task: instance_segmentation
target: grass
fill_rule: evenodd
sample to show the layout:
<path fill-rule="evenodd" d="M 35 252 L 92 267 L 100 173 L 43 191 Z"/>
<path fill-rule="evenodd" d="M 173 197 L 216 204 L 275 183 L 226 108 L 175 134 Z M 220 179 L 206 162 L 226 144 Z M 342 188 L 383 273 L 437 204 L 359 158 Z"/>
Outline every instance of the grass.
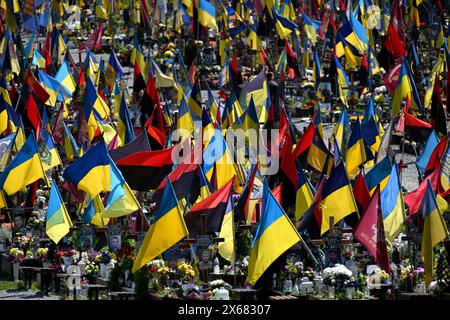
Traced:
<path fill-rule="evenodd" d="M 0 290 L 15 290 L 19 289 L 19 283 L 14 281 L 0 281 Z"/>

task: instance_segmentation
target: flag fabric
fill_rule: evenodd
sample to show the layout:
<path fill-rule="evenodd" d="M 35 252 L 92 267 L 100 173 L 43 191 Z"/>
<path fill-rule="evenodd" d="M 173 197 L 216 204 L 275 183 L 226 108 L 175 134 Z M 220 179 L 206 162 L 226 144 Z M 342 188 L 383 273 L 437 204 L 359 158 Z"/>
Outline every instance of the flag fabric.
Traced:
<path fill-rule="evenodd" d="M 177 124 L 176 126 L 179 131 L 179 135 L 180 141 L 182 141 L 186 139 L 189 139 L 194 130 L 194 125 L 191 114 L 188 107 L 184 97 L 182 97 L 177 120 Z"/>
<path fill-rule="evenodd" d="M 209 27 L 213 29 L 217 29 L 216 14 L 216 10 L 214 4 L 207 0 L 199 0 L 198 3 L 198 20 L 202 26 L 207 27 Z"/>
<path fill-rule="evenodd" d="M 428 163 L 430 159 L 434 149 L 436 148 L 439 143 L 439 139 L 435 131 L 433 130 L 430 134 L 426 142 L 425 146 L 421 155 L 417 157 L 416 162 L 416 164 L 419 170 L 422 175 L 425 174 L 425 170 Z"/>
<path fill-rule="evenodd" d="M 119 159 L 116 163 L 123 176 L 132 190 L 141 191 L 147 191 L 156 189 L 165 177 L 171 172 L 173 164 L 172 155 L 173 146 L 163 150 L 137 152 Z"/>
<path fill-rule="evenodd" d="M 378 187 L 375 191 L 354 233 L 354 237 L 366 248 L 375 259 L 379 266 L 388 273 L 390 273 L 390 265 L 384 233 L 383 222 L 380 212 L 380 192 Z"/>
<path fill-rule="evenodd" d="M 107 195 L 107 200 L 103 212 L 103 216 L 107 218 L 114 218 L 124 216 L 130 214 L 139 210 L 141 206 L 117 167 L 109 157 L 110 163 L 110 191 Z"/>
<path fill-rule="evenodd" d="M 348 143 L 346 157 L 346 169 L 351 180 L 357 173 L 360 169 L 361 165 L 365 164 L 366 158 L 366 154 L 365 147 L 362 135 L 359 119 L 358 118 L 354 127 Z"/>
<path fill-rule="evenodd" d="M 330 217 L 334 217 L 334 223 L 338 222 L 342 219 L 351 214 L 358 211 L 352 190 L 343 162 L 340 162 L 332 171 L 330 176 L 323 187 L 321 196 L 322 200 L 319 205 L 321 210 L 321 236 L 330 229 Z"/>
<path fill-rule="evenodd" d="M 49 75 L 41 70 L 38 70 L 38 74 L 40 83 L 46 90 L 50 96 L 46 102 L 48 105 L 55 106 L 57 101 L 64 101 L 72 97 L 72 93 L 66 87 L 53 77 Z"/>
<path fill-rule="evenodd" d="M 34 94 L 43 102 L 46 102 L 50 97 L 50 95 L 46 90 L 38 81 L 33 74 L 30 69 L 27 69 L 25 76 L 25 79 L 26 83 Z"/>
<path fill-rule="evenodd" d="M 256 222 L 256 217 L 250 209 L 249 205 L 256 175 L 257 174 L 258 166 L 256 163 L 250 170 L 250 174 L 248 176 L 243 190 L 235 207 L 235 214 L 237 218 L 242 221 L 246 221 L 248 225 Z"/>
<path fill-rule="evenodd" d="M 227 205 L 220 230 L 219 237 L 224 239 L 224 241 L 218 244 L 218 253 L 226 260 L 230 262 L 234 262 L 236 258 L 234 229 L 233 208 L 232 197 L 229 197 Z"/>
<path fill-rule="evenodd" d="M 262 201 L 261 220 L 252 244 L 248 268 L 248 282 L 254 285 L 272 263 L 287 250 L 300 241 L 301 237 L 292 223 L 284 211 L 271 192 L 266 182 L 264 182 Z"/>
<path fill-rule="evenodd" d="M 305 13 L 306 12 L 302 12 L 302 19 L 303 17 L 305 31 L 308 38 L 312 43 L 314 46 L 317 41 L 317 35 L 316 28 L 312 21 L 311 20 Z"/>
<path fill-rule="evenodd" d="M 363 172 L 361 171 L 357 176 L 354 182 L 353 188 L 353 192 L 358 208 L 358 210 L 361 214 L 362 212 L 361 219 L 370 201 L 371 197 L 364 176 Z"/>
<path fill-rule="evenodd" d="M 124 73 L 123 69 L 114 51 L 111 51 L 105 70 L 105 77 L 106 81 L 111 88 L 114 87 L 116 80 L 121 79 Z"/>
<path fill-rule="evenodd" d="M 11 152 L 17 133 L 14 133 L 10 135 L 1 139 L 0 140 L 0 172 L 3 172 L 9 161 L 10 156 Z"/>
<path fill-rule="evenodd" d="M 405 221 L 404 202 L 398 172 L 397 166 L 394 162 L 387 184 L 380 194 L 381 207 L 384 225 L 386 240 L 391 244 L 398 234 L 399 234 L 404 221 Z"/>
<path fill-rule="evenodd" d="M 189 233 L 184 220 L 183 215 L 172 187 L 170 181 L 168 181 L 164 190 L 161 203 L 163 204 L 158 209 L 153 218 L 153 221 L 145 237 L 141 247 L 139 250 L 133 265 L 132 272 L 134 273 L 150 261 L 164 252 L 189 234 Z"/>
<path fill-rule="evenodd" d="M 444 240 L 450 235 L 444 219 L 436 201 L 436 196 L 430 182 L 427 180 L 427 190 L 424 198 L 423 199 L 419 210 L 424 218 L 424 224 L 421 251 L 422 259 L 424 263 L 425 275 L 425 284 L 428 286 L 431 282 L 433 278 L 433 266 L 434 264 L 433 249 L 436 245 Z"/>
<path fill-rule="evenodd" d="M 76 88 L 76 84 L 72 74 L 71 73 L 69 69 L 68 65 L 66 61 L 64 61 L 61 65 L 58 71 L 55 76 L 55 79 L 60 83 L 66 88 L 73 94 L 74 93 Z"/>
<path fill-rule="evenodd" d="M 92 197 L 104 191 L 110 191 L 110 162 L 105 143 L 101 141 L 93 146 L 81 157 L 77 159 L 68 167 L 63 171 L 63 178 L 74 184 L 77 188 L 86 192 Z"/>
<path fill-rule="evenodd" d="M 66 155 L 66 157 L 69 161 L 73 161 L 76 155 L 77 156 L 79 152 L 79 150 L 78 146 L 72 134 L 65 123 L 63 123 L 64 127 L 64 139 L 63 143 Z"/>
<path fill-rule="evenodd" d="M 324 142 L 318 128 L 316 126 L 315 130 L 311 145 L 310 145 L 307 158 L 307 162 L 311 167 L 320 172 L 321 173 L 324 169 L 327 164 L 327 170 L 329 170 L 331 165 L 332 165 L 332 161 L 329 161 L 329 151 Z"/>
<path fill-rule="evenodd" d="M 46 233 L 52 241 L 57 245 L 61 239 L 69 233 L 70 229 L 73 225 L 67 210 L 65 206 L 57 186 L 55 182 L 52 179 L 51 184 L 51 188 L 49 200 L 48 205 L 46 221 Z"/>
<path fill-rule="evenodd" d="M 109 154 L 113 161 L 116 163 L 121 159 L 137 152 L 144 151 L 151 151 L 151 148 L 147 133 L 145 131 L 141 131 L 141 133 L 130 142 L 124 145 L 113 150 L 109 150 Z"/>
<path fill-rule="evenodd" d="M 215 234 L 215 232 L 219 232 L 222 224 L 223 219 L 227 209 L 230 196 L 231 196 L 233 184 L 233 179 L 230 179 L 224 186 L 213 193 L 207 198 L 193 206 L 185 217 L 186 224 L 191 237 L 195 237 L 202 234 L 202 230 L 207 234 Z M 206 224 L 202 227 L 202 216 L 204 215 Z"/>
<path fill-rule="evenodd" d="M 117 129 L 120 139 L 124 143 L 122 144 L 127 144 L 131 142 L 131 141 L 135 139 L 134 130 L 129 112 L 126 102 L 125 92 L 124 91 L 121 95 L 120 109 L 119 110 L 117 120 Z"/>
<path fill-rule="evenodd" d="M 34 0 L 25 0 L 23 6 L 22 13 L 23 25 L 26 29 L 32 32 L 39 30 L 37 17 L 36 6 L 36 1 Z"/>
<path fill-rule="evenodd" d="M 25 143 L 20 149 L 18 153 L 1 174 L 0 177 L 0 189 L 5 191 L 9 195 L 10 195 L 19 191 L 30 184 L 44 177 L 45 175 L 44 170 L 39 155 L 38 146 L 34 134 L 30 134 Z M 22 177 L 19 180 L 18 177 Z"/>
<path fill-rule="evenodd" d="M 298 183 L 296 195 L 295 216 L 296 220 L 299 222 L 303 215 L 311 206 L 314 199 L 314 195 L 315 191 L 311 183 L 304 173 L 303 169 L 299 164 L 298 173 Z"/>
<path fill-rule="evenodd" d="M 385 157 L 370 170 L 365 176 L 365 180 L 368 190 L 372 195 L 377 185 L 380 184 L 380 192 L 386 187 L 390 175 L 392 170 L 392 165 L 388 157 Z"/>

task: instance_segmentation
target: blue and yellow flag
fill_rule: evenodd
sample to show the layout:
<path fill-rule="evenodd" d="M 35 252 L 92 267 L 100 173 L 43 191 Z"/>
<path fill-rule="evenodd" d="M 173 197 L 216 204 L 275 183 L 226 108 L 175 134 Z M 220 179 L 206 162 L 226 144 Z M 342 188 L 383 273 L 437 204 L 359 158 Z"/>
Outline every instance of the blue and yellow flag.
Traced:
<path fill-rule="evenodd" d="M 422 240 L 421 253 L 425 271 L 425 284 L 428 286 L 431 282 L 433 278 L 434 261 L 433 248 L 438 244 L 443 241 L 450 235 L 444 219 L 437 203 L 436 196 L 429 180 L 427 180 L 427 191 L 421 203 L 419 210 L 422 214 L 424 219 L 423 235 Z"/>
<path fill-rule="evenodd" d="M 61 239 L 69 233 L 70 229 L 73 225 L 69 215 L 63 201 L 57 186 L 55 182 L 52 179 L 51 184 L 51 188 L 47 212 L 46 225 L 46 233 L 49 237 L 57 245 Z"/>
<path fill-rule="evenodd" d="M 302 12 L 302 15 L 304 23 L 305 31 L 308 38 L 312 43 L 314 46 L 317 41 L 317 35 L 316 28 L 314 24 L 311 20 L 305 13 L 306 12 Z"/>
<path fill-rule="evenodd" d="M 135 138 L 133 125 L 130 117 L 128 108 L 126 102 L 125 92 L 124 91 L 121 95 L 121 100 L 118 120 L 117 126 L 117 130 L 121 141 L 125 144 L 126 144 L 130 142 Z"/>
<path fill-rule="evenodd" d="M 385 231 L 386 240 L 390 243 L 397 237 L 405 220 L 405 213 L 403 197 L 397 168 L 397 166 L 394 162 L 387 184 L 383 190 L 381 190 L 380 197 L 381 209 Z"/>
<path fill-rule="evenodd" d="M 71 161 L 73 161 L 74 157 L 78 155 L 79 149 L 77 144 L 72 134 L 68 128 L 65 122 L 63 123 L 64 127 L 64 147 L 66 155 L 66 158 Z"/>
<path fill-rule="evenodd" d="M 315 190 L 308 178 L 306 176 L 303 170 L 299 164 L 298 173 L 298 183 L 296 197 L 295 217 L 297 222 L 301 219 L 304 214 L 310 207 L 314 199 L 315 194 Z"/>
<path fill-rule="evenodd" d="M 104 142 L 100 142 L 93 146 L 80 158 L 79 158 L 72 164 L 64 170 L 63 177 L 74 184 L 77 188 L 86 192 L 92 197 L 104 191 L 110 191 L 110 160 Z"/>
<path fill-rule="evenodd" d="M 396 116 L 402 108 L 402 100 L 408 96 L 412 103 L 412 106 L 418 109 L 422 109 L 421 102 L 413 79 L 410 73 L 406 58 L 403 58 L 402 63 L 401 69 L 398 78 L 396 89 L 393 97 L 392 106 L 392 116 Z"/>
<path fill-rule="evenodd" d="M 194 124 L 188 107 L 184 98 L 183 96 L 181 99 L 181 103 L 179 109 L 176 127 L 179 133 L 180 142 L 186 139 L 189 139 L 194 130 Z"/>
<path fill-rule="evenodd" d="M 350 179 L 354 177 L 359 171 L 361 167 L 366 161 L 366 156 L 365 147 L 362 135 L 359 119 L 358 118 L 354 127 L 348 143 L 346 155 L 346 169 Z"/>
<path fill-rule="evenodd" d="M 348 141 L 350 137 L 351 133 L 350 123 L 348 114 L 347 109 L 344 105 L 339 119 L 334 128 L 333 135 L 334 135 L 334 139 L 339 147 L 339 150 L 345 154 L 346 153 Z"/>
<path fill-rule="evenodd" d="M 281 255 L 301 240 L 301 237 L 281 206 L 271 192 L 266 181 L 263 188 L 261 216 L 260 223 L 254 239 L 252 245 L 248 268 L 248 282 L 254 285 L 271 264 Z"/>
<path fill-rule="evenodd" d="M 72 74 L 71 73 L 69 69 L 66 61 L 64 61 L 61 65 L 56 75 L 55 74 L 55 79 L 71 92 L 73 94 L 76 88 L 76 84 Z"/>
<path fill-rule="evenodd" d="M 137 271 L 151 260 L 160 255 L 189 234 L 176 196 L 169 178 L 167 178 L 167 182 L 163 192 L 161 202 L 153 219 L 153 221 L 147 233 L 140 249 L 134 262 L 132 270 L 133 273 Z"/>
<path fill-rule="evenodd" d="M 50 96 L 45 103 L 55 107 L 57 101 L 64 101 L 68 99 L 72 98 L 72 94 L 68 88 L 67 88 L 60 82 L 56 79 L 42 71 L 43 70 L 38 70 L 39 81 L 49 94 Z"/>
<path fill-rule="evenodd" d="M 236 258 L 235 243 L 234 218 L 233 220 L 234 213 L 233 206 L 232 198 L 230 195 L 227 205 L 224 216 L 222 222 L 219 237 L 225 240 L 218 245 L 218 251 L 221 256 L 226 260 L 230 262 L 234 262 Z"/>
<path fill-rule="evenodd" d="M 35 0 L 25 0 L 23 6 L 22 16 L 24 28 L 32 32 L 40 30 L 39 29 L 37 17 L 36 10 L 36 4 Z"/>
<path fill-rule="evenodd" d="M 113 50 L 110 54 L 107 65 L 106 64 L 105 75 L 105 79 L 108 85 L 112 88 L 117 80 L 122 78 L 124 72 L 122 67 L 114 51 Z"/>
<path fill-rule="evenodd" d="M 392 169 L 392 165 L 388 157 L 385 157 L 372 168 L 369 172 L 365 174 L 364 178 L 371 196 L 375 190 L 377 185 L 380 184 L 380 191 L 382 191 L 386 186 L 388 182 Z"/>
<path fill-rule="evenodd" d="M 19 191 L 30 184 L 44 177 L 45 175 L 43 167 L 40 158 L 37 144 L 34 133 L 31 133 L 26 142 L 20 149 L 18 153 L 1 174 L 0 177 L 0 189 L 5 191 L 9 195 Z"/>
<path fill-rule="evenodd" d="M 108 195 L 103 214 L 104 217 L 109 218 L 119 217 L 127 215 L 137 211 L 141 208 L 141 207 L 135 196 L 126 182 L 121 173 L 116 166 L 114 162 L 110 158 L 110 178 L 111 176 L 110 187 L 111 191 Z"/>
<path fill-rule="evenodd" d="M 45 172 L 46 171 L 54 167 L 62 164 L 58 151 L 54 143 L 53 138 L 45 126 L 43 121 L 41 131 L 40 129 L 41 140 L 39 144 L 39 151 L 42 164 Z"/>
<path fill-rule="evenodd" d="M 216 9 L 214 4 L 207 0 L 198 0 L 198 20 L 202 26 L 211 28 L 216 30 L 218 29 L 216 19 Z"/>
<path fill-rule="evenodd" d="M 358 210 L 349 179 L 343 162 L 341 161 L 333 170 L 329 178 L 325 183 L 322 190 L 322 200 L 319 205 L 322 213 L 321 222 L 321 236 L 330 229 L 330 217 L 334 217 L 334 223 L 338 222 L 347 216 L 355 212 L 358 212 Z"/>

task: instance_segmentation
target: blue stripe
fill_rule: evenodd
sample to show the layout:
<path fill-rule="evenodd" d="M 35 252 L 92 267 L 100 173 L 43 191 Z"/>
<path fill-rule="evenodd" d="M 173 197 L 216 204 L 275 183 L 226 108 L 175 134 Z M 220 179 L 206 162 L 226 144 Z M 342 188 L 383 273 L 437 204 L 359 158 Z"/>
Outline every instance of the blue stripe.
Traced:
<path fill-rule="evenodd" d="M 381 191 L 380 195 L 381 199 L 381 207 L 383 219 L 385 219 L 394 209 L 397 205 L 397 201 L 400 191 L 400 187 L 397 166 L 394 164 L 392 167 L 391 173 L 387 184 L 385 188 Z"/>
<path fill-rule="evenodd" d="M 261 218 L 259 226 L 257 232 L 253 241 L 252 246 L 261 238 L 266 230 L 276 221 L 281 218 L 285 215 L 284 211 L 275 198 L 270 190 L 266 181 L 264 181 L 263 195 L 262 200 L 262 205 Z"/>
<path fill-rule="evenodd" d="M 109 165 L 110 163 L 109 157 L 107 153 L 106 147 L 104 142 L 100 142 L 95 145 L 88 150 L 82 157 L 78 159 L 71 165 L 65 169 L 63 175 L 64 179 L 68 180 L 76 185 L 95 167 L 100 166 Z"/>
<path fill-rule="evenodd" d="M 166 178 L 166 185 L 164 189 L 160 204 L 156 213 L 155 216 L 153 223 L 154 224 L 166 214 L 171 211 L 171 210 L 177 206 L 178 202 L 173 189 L 172 183 L 171 183 L 169 178 Z"/>
<path fill-rule="evenodd" d="M 208 1 L 206 0 L 199 0 L 199 9 L 203 11 L 209 15 L 213 17 L 216 17 L 216 11 L 215 6 Z"/>
<path fill-rule="evenodd" d="M 435 131 L 433 130 L 430 134 L 427 141 L 426 145 L 422 154 L 418 157 L 417 158 L 416 162 L 419 169 L 422 174 L 425 173 L 425 170 L 432 153 L 439 142 L 439 139 Z"/>
<path fill-rule="evenodd" d="M 52 179 L 51 184 L 51 189 L 48 206 L 47 215 L 47 220 L 48 220 L 57 212 L 61 209 L 62 205 L 62 200 L 57 185 Z"/>
<path fill-rule="evenodd" d="M 375 165 L 375 167 L 367 173 L 364 177 L 368 188 L 368 190 L 372 190 L 374 188 L 384 179 L 388 176 L 389 176 L 391 172 L 392 166 L 388 157 L 385 157 L 385 158 Z"/>
<path fill-rule="evenodd" d="M 358 143 L 358 141 L 362 139 L 360 121 L 359 123 L 359 119 L 357 119 L 348 143 L 348 149 L 349 149 Z"/>
<path fill-rule="evenodd" d="M 9 174 L 14 168 L 18 167 L 25 162 L 31 159 L 34 155 L 38 153 L 37 143 L 34 137 L 34 133 L 32 132 L 27 139 L 26 143 L 22 146 L 18 153 L 1 174 L 0 177 L 0 186 L 2 190 L 6 180 Z M 16 177 L 19 178 L 21 177 Z"/>
<path fill-rule="evenodd" d="M 329 196 L 336 191 L 346 186 L 350 187 L 350 183 L 348 179 L 345 167 L 343 161 L 342 161 L 337 165 L 339 166 L 335 167 L 331 174 L 329 178 L 326 182 L 323 188 L 322 193 L 322 199 L 324 199 Z"/>

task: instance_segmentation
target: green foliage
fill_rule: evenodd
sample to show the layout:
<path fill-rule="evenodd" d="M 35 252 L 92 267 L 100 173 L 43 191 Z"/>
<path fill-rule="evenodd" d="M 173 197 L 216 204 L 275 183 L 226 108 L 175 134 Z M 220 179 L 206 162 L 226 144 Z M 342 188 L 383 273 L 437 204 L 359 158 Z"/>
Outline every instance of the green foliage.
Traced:
<path fill-rule="evenodd" d="M 136 300 L 146 300 L 148 297 L 148 293 L 149 273 L 148 269 L 144 267 L 139 270 L 135 273 L 134 272 L 135 288 Z"/>
<path fill-rule="evenodd" d="M 15 290 L 20 289 L 19 286 L 19 284 L 22 282 L 8 281 L 0 281 L 0 290 Z"/>
<path fill-rule="evenodd" d="M 111 271 L 109 276 L 108 285 L 108 289 L 111 291 L 120 291 L 121 287 L 120 286 L 119 278 L 120 280 L 121 270 L 120 268 L 117 264 Z"/>
<path fill-rule="evenodd" d="M 243 258 L 250 254 L 251 248 L 252 237 L 251 233 L 249 229 L 238 229 L 236 233 L 236 249 L 237 259 L 239 260 L 243 260 Z"/>

